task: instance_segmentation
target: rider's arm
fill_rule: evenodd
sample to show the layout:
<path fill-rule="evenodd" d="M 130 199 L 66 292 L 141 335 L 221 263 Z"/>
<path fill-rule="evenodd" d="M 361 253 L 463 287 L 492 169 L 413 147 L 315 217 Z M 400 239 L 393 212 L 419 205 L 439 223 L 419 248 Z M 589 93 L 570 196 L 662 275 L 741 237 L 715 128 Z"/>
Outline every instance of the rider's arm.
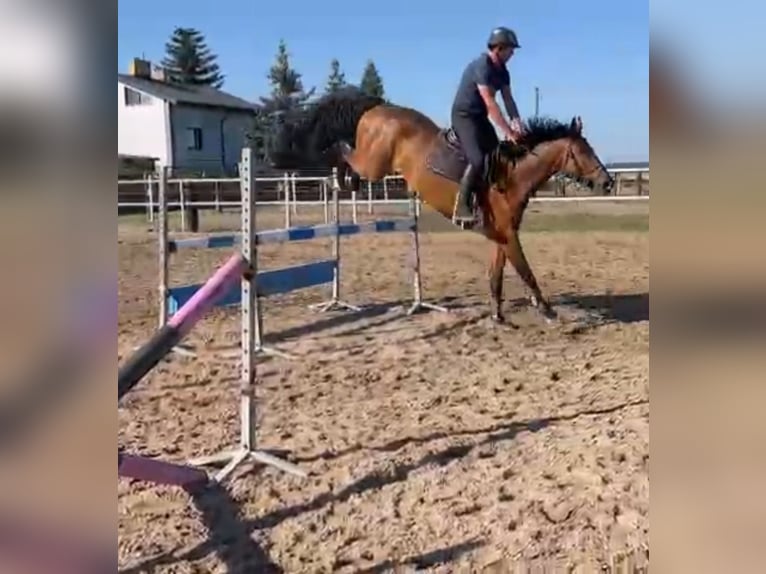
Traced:
<path fill-rule="evenodd" d="M 513 132 L 509 124 L 503 116 L 495 99 L 495 90 L 492 86 L 492 71 L 489 64 L 482 59 L 480 64 L 475 71 L 475 79 L 479 93 L 484 101 L 487 108 L 489 117 L 507 136 L 511 137 Z"/>
<path fill-rule="evenodd" d="M 511 127 L 505 119 L 495 99 L 494 89 L 487 85 L 477 84 L 478 90 L 486 105 L 490 119 L 507 135 L 511 135 L 512 131 Z"/>
<path fill-rule="evenodd" d="M 512 95 L 511 89 L 509 84 L 502 86 L 501 92 L 505 107 L 506 110 L 511 121 L 516 120 L 520 120 L 520 116 L 518 108 Z"/>

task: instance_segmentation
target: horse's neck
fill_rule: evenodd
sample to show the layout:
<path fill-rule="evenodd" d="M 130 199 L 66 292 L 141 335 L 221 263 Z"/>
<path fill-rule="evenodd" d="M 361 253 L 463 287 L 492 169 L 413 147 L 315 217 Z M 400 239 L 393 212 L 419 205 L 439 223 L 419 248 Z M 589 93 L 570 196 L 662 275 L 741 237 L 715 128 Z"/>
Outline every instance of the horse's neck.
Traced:
<path fill-rule="evenodd" d="M 561 155 L 565 142 L 559 140 L 544 143 L 537 146 L 526 156 L 519 162 L 516 168 L 516 179 L 527 184 L 528 192 L 537 189 L 561 168 L 560 161 Z"/>

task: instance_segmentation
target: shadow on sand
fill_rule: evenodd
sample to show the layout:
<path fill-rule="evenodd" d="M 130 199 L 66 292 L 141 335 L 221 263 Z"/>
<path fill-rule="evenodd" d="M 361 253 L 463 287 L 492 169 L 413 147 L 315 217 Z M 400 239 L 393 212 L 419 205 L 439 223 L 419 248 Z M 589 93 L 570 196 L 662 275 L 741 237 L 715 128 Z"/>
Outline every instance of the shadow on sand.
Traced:
<path fill-rule="evenodd" d="M 309 335 L 318 335 L 330 330 L 339 329 L 332 336 L 338 338 L 351 337 L 367 331 L 372 327 L 379 328 L 398 321 L 405 321 L 410 318 L 406 313 L 412 304 L 412 300 L 407 299 L 382 303 L 375 303 L 362 306 L 360 311 L 346 310 L 333 311 L 326 313 L 307 310 L 306 315 L 307 323 L 298 326 L 286 328 L 279 331 L 267 331 L 264 337 L 264 344 L 270 346 L 296 339 Z M 452 312 L 471 306 L 454 297 L 444 297 L 436 301 L 431 299 L 427 301 L 447 307 Z M 214 352 L 221 350 L 230 350 L 230 346 L 220 348 L 210 345 L 207 350 Z M 434 312 L 424 308 L 423 314 Z M 315 316 L 319 319 L 311 321 Z"/>
<path fill-rule="evenodd" d="M 134 574 L 152 572 L 154 568 L 186 560 L 200 560 L 215 551 L 231 572 L 248 572 L 279 573 L 283 572 L 253 540 L 253 533 L 265 529 L 274 528 L 284 521 L 335 503 L 346 501 L 353 496 L 380 489 L 386 486 L 407 480 L 411 472 L 430 466 L 444 466 L 468 455 L 474 450 L 483 446 L 514 439 L 521 432 L 538 432 L 554 424 L 570 421 L 582 416 L 604 415 L 635 406 L 648 404 L 648 399 L 638 399 L 613 406 L 523 421 L 502 422 L 486 427 L 454 432 L 437 432 L 419 436 L 406 437 L 380 445 L 367 446 L 357 445 L 341 451 L 331 451 L 296 460 L 300 462 L 335 459 L 360 450 L 394 452 L 409 444 L 423 444 L 443 439 L 487 435 L 470 444 L 452 444 L 413 461 L 374 470 L 335 492 L 329 491 L 320 494 L 308 501 L 276 510 L 256 519 L 243 522 L 236 505 L 222 487 L 210 486 L 208 492 L 192 496 L 210 533 L 209 539 L 181 554 L 169 552 L 144 562 L 129 569 L 120 570 L 120 574 Z M 465 543 L 405 559 L 402 564 L 420 567 L 446 563 L 482 545 L 478 540 Z M 384 572 L 394 565 L 386 561 L 361 572 Z"/>
<path fill-rule="evenodd" d="M 391 571 L 398 566 L 410 566 L 420 570 L 450 563 L 462 556 L 484 546 L 485 542 L 478 540 L 471 540 L 414 556 L 411 556 L 398 561 L 386 560 L 374 566 L 358 570 L 358 574 L 383 574 Z"/>
<path fill-rule="evenodd" d="M 587 313 L 591 323 L 602 325 L 616 323 L 626 324 L 649 321 L 649 292 L 629 294 L 563 294 L 553 298 L 553 304 L 557 306 L 567 306 Z"/>
<path fill-rule="evenodd" d="M 285 571 L 272 561 L 267 554 L 252 537 L 252 529 L 242 520 L 239 508 L 224 487 L 212 481 L 200 490 L 189 492 L 193 504 L 197 510 L 209 534 L 206 541 L 187 551 L 178 554 L 175 549 L 127 568 L 118 570 L 118 574 L 143 574 L 152 572 L 159 567 L 171 565 L 179 562 L 201 560 L 212 552 L 216 552 L 227 572 L 255 572 L 266 574 L 281 574 Z"/>

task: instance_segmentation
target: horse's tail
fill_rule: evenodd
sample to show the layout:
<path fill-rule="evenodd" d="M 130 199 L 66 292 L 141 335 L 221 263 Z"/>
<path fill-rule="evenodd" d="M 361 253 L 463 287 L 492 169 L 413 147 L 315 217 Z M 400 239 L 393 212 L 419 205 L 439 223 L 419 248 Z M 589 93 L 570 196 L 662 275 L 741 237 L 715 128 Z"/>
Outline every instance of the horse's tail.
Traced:
<path fill-rule="evenodd" d="M 343 142 L 355 145 L 356 128 L 362 116 L 369 110 L 386 102 L 383 98 L 368 95 L 355 87 L 350 87 L 324 96 L 312 105 L 306 116 L 305 126 L 308 132 L 307 142 L 308 151 L 311 156 L 318 157 L 331 148 Z"/>

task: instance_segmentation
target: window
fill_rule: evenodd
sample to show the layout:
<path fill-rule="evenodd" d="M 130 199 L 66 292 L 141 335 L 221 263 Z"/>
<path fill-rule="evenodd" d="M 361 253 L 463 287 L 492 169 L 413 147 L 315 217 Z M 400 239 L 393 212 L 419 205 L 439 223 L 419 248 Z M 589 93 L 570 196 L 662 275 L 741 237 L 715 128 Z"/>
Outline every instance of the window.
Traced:
<path fill-rule="evenodd" d="M 187 128 L 187 149 L 192 150 L 201 150 L 203 145 L 202 138 L 202 129 L 197 127 L 193 127 L 191 128 Z"/>
<path fill-rule="evenodd" d="M 126 106 L 148 105 L 152 101 L 151 97 L 147 95 L 135 90 L 125 86 L 124 91 L 125 102 Z"/>

